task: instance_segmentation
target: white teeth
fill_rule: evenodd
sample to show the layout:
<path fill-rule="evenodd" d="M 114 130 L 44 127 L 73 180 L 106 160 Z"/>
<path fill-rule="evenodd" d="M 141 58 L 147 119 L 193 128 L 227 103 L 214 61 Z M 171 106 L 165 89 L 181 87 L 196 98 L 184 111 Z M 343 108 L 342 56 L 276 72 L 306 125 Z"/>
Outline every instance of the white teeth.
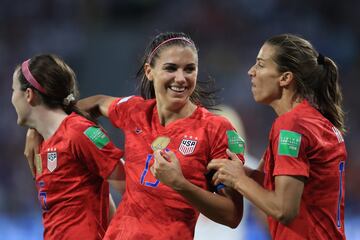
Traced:
<path fill-rule="evenodd" d="M 170 86 L 170 89 L 174 91 L 180 92 L 185 90 L 185 87 L 182 87 Z"/>

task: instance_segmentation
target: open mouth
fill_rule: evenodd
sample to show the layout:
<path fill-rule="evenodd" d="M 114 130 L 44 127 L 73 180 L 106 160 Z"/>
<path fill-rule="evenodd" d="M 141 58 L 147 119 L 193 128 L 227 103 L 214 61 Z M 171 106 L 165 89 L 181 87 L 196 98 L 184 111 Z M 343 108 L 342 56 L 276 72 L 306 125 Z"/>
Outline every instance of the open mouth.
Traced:
<path fill-rule="evenodd" d="M 168 88 L 175 92 L 180 93 L 181 93 L 183 92 L 187 89 L 184 87 L 171 86 Z"/>

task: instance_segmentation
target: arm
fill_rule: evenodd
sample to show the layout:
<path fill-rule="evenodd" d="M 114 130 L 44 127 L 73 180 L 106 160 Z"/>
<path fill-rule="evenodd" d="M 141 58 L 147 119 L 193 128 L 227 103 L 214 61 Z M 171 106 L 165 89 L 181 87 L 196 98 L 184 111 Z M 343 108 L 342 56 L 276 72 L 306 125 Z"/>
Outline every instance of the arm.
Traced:
<path fill-rule="evenodd" d="M 118 165 L 116 165 L 113 171 L 110 175 L 107 180 L 111 185 L 114 188 L 121 194 L 123 194 L 125 190 L 125 175 L 124 168 L 122 160 Z M 109 223 L 114 216 L 117 208 L 111 194 L 109 194 Z"/>
<path fill-rule="evenodd" d="M 35 164 L 34 165 L 35 155 L 39 153 L 39 147 L 41 143 L 43 140 L 42 136 L 34 129 L 29 128 L 27 132 L 26 137 L 25 145 L 24 154 L 27 160 L 33 177 L 35 177 L 36 173 Z"/>
<path fill-rule="evenodd" d="M 154 176 L 166 185 L 172 188 L 188 200 L 190 204 L 200 211 L 203 214 L 214 221 L 228 226 L 233 228 L 237 227 L 241 220 L 243 208 L 243 199 L 237 192 L 228 189 L 222 192 L 224 195 L 215 194 L 205 190 L 193 184 L 183 177 L 178 159 L 172 151 L 162 152 L 159 150 L 154 152 L 154 157 L 155 161 L 151 169 Z"/>
<path fill-rule="evenodd" d="M 263 171 L 264 164 L 264 160 L 262 158 L 260 161 L 257 169 L 253 169 L 246 166 L 244 166 L 244 169 L 247 176 L 251 178 L 259 184 L 262 185 L 264 180 L 264 175 L 265 175 Z"/>
<path fill-rule="evenodd" d="M 209 163 L 208 168 L 218 170 L 215 182 L 221 182 L 224 184 L 233 188 L 240 193 L 268 215 L 269 215 L 284 224 L 290 223 L 297 215 L 299 211 L 301 198 L 303 191 L 305 179 L 304 177 L 292 176 L 275 176 L 275 191 L 270 191 L 265 189 L 251 178 L 247 176 L 241 161 L 236 161 L 236 155 L 227 150 L 228 154 L 233 161 L 231 161 L 220 159 L 213 160 Z"/>
<path fill-rule="evenodd" d="M 82 99 L 78 101 L 76 106 L 81 110 L 86 112 L 96 118 L 97 117 L 101 116 L 108 117 L 108 110 L 111 104 L 116 98 L 114 97 L 103 95 L 96 95 Z"/>
<path fill-rule="evenodd" d="M 108 222 L 109 224 L 111 220 L 114 216 L 116 212 L 116 206 L 111 194 L 109 192 L 109 217 Z"/>
<path fill-rule="evenodd" d="M 125 171 L 122 162 L 119 162 L 118 166 L 117 164 L 113 171 L 108 178 L 108 181 L 111 185 L 114 188 L 121 194 L 123 194 L 125 190 Z"/>

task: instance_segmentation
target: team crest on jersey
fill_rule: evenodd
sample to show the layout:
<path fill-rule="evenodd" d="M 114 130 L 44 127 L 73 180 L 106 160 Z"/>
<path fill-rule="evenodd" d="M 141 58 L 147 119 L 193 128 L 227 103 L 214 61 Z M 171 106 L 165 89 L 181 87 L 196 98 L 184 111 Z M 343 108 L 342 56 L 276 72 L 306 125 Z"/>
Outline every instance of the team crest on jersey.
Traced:
<path fill-rule="evenodd" d="M 56 169 L 57 165 L 57 153 L 55 148 L 55 150 L 51 149 L 51 150 L 47 152 L 47 167 L 50 172 L 52 172 Z"/>
<path fill-rule="evenodd" d="M 193 138 L 192 136 L 184 136 L 178 149 L 183 155 L 188 155 L 193 153 L 196 147 L 197 143 L 197 137 Z"/>

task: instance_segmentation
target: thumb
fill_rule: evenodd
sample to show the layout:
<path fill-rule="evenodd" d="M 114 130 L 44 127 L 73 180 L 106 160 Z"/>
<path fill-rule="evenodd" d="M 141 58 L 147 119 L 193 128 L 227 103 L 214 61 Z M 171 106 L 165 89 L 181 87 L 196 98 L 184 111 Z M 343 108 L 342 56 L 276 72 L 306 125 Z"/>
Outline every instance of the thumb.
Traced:
<path fill-rule="evenodd" d="M 162 153 L 163 156 L 167 161 L 172 162 L 178 162 L 178 160 L 174 152 L 170 150 L 167 147 Z"/>
<path fill-rule="evenodd" d="M 242 162 L 236 154 L 232 152 L 228 149 L 226 149 L 226 152 L 228 156 L 229 156 L 231 160 L 241 161 Z"/>
<path fill-rule="evenodd" d="M 157 164 L 163 161 L 165 161 L 165 160 L 161 151 L 162 150 L 156 150 L 156 152 L 155 150 L 153 154 L 154 156 L 154 164 Z"/>

